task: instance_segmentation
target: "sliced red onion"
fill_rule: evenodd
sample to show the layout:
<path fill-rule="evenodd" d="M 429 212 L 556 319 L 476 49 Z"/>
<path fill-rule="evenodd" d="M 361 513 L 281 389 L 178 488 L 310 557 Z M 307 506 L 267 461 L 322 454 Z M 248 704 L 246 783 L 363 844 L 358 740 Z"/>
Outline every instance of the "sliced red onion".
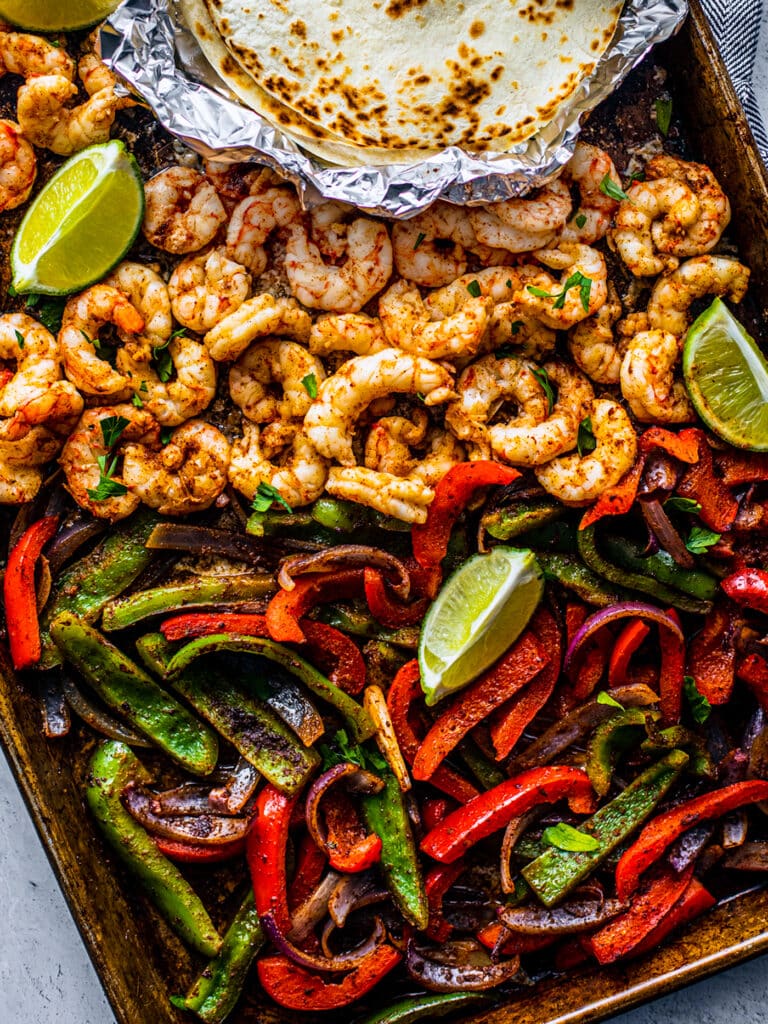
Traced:
<path fill-rule="evenodd" d="M 147 748 L 153 745 L 148 738 L 135 732 L 127 726 L 113 718 L 110 714 L 92 704 L 66 673 L 62 677 L 62 687 L 64 695 L 69 706 L 78 716 L 96 731 L 111 739 L 133 746 L 137 746 Z"/>
<path fill-rule="evenodd" d="M 248 761 L 240 757 L 231 775 L 222 786 L 212 790 L 209 795 L 209 802 L 212 809 L 223 814 L 237 814 L 243 809 L 255 792 L 261 777 L 259 772 Z"/>
<path fill-rule="evenodd" d="M 327 913 L 328 903 L 330 897 L 342 876 L 338 873 L 331 870 L 324 877 L 310 897 L 294 912 L 289 937 L 295 943 L 303 942 Z"/>
<path fill-rule="evenodd" d="M 751 841 L 730 852 L 722 859 L 721 866 L 732 870 L 764 872 L 768 870 L 768 841 Z"/>
<path fill-rule="evenodd" d="M 200 555 L 214 555 L 248 563 L 255 566 L 275 567 L 287 551 L 315 552 L 318 548 L 316 544 L 299 540 L 271 537 L 257 538 L 249 534 L 182 523 L 165 522 L 154 528 L 147 541 L 146 547 L 154 550 L 185 551 Z"/>
<path fill-rule="evenodd" d="M 207 815 L 164 817 L 159 816 L 152 811 L 153 796 L 142 787 L 132 783 L 128 785 L 121 795 L 121 801 L 132 816 L 152 834 L 179 841 L 193 843 L 197 845 L 216 845 L 245 837 L 250 827 L 251 817 L 229 817 L 209 814 Z"/>
<path fill-rule="evenodd" d="M 271 911 L 261 916 L 261 922 L 268 937 L 278 950 L 296 964 L 306 969 L 324 972 L 348 971 L 354 969 L 386 939 L 386 930 L 380 918 L 375 919 L 374 930 L 369 938 L 353 950 L 329 957 L 313 954 L 300 949 L 292 943 L 280 929 Z"/>
<path fill-rule="evenodd" d="M 684 637 L 680 626 L 671 615 L 656 607 L 641 601 L 629 601 L 618 603 L 606 608 L 602 608 L 588 617 L 572 639 L 565 656 L 563 670 L 569 677 L 575 666 L 575 660 L 584 644 L 609 623 L 636 617 L 649 620 L 666 629 L 683 645 Z"/>
<path fill-rule="evenodd" d="M 393 591 L 403 601 L 408 601 L 411 583 L 408 570 L 401 560 L 382 549 L 365 545 L 347 544 L 327 548 L 313 554 L 299 554 L 290 556 L 281 562 L 277 579 L 280 586 L 285 590 L 292 590 L 295 585 L 294 576 L 310 573 L 337 571 L 345 569 L 370 567 L 391 571 L 397 577 L 397 582 L 390 582 Z"/>
<path fill-rule="evenodd" d="M 721 819 L 722 836 L 721 845 L 727 851 L 738 848 L 746 842 L 748 830 L 748 818 L 745 808 L 731 812 Z"/>
<path fill-rule="evenodd" d="M 479 960 L 481 954 L 485 954 L 484 962 L 470 962 L 470 957 L 463 953 L 459 962 L 449 963 L 428 956 L 428 952 L 416 946 L 412 939 L 408 942 L 406 954 L 406 968 L 409 975 L 426 989 L 437 992 L 472 991 L 483 991 L 497 986 L 511 980 L 518 974 L 520 967 L 519 957 L 496 963 L 491 962 L 486 953 L 479 946 L 474 949 L 477 955 L 474 959 Z M 433 957 L 441 951 L 429 950 Z M 449 947 L 444 946 L 442 952 Z"/>
<path fill-rule="evenodd" d="M 716 827 L 714 823 L 705 823 L 686 831 L 671 847 L 667 857 L 670 864 L 675 872 L 682 873 L 693 862 L 697 860 L 702 851 L 710 841 L 714 833 Z"/>
<path fill-rule="evenodd" d="M 667 453 L 662 451 L 657 451 L 652 453 L 647 457 L 638 491 L 638 496 L 641 500 L 645 499 L 649 500 L 664 499 L 676 488 L 680 473 L 680 464 Z"/>
<path fill-rule="evenodd" d="M 325 728 L 322 718 L 318 710 L 299 685 L 288 673 L 282 673 L 271 694 L 264 700 L 299 738 L 305 746 L 310 747 L 324 734 Z"/>
<path fill-rule="evenodd" d="M 377 776 L 350 762 L 345 762 L 334 766 L 322 774 L 313 783 L 306 798 L 306 820 L 309 831 L 316 845 L 325 852 L 328 853 L 327 832 L 320 811 L 321 800 L 332 786 L 344 781 L 348 789 L 357 792 L 371 794 L 381 792 L 385 783 Z"/>
<path fill-rule="evenodd" d="M 389 890 L 380 885 L 372 871 L 366 871 L 361 873 L 342 876 L 328 899 L 327 909 L 334 924 L 340 928 L 344 927 L 348 916 L 355 911 L 390 898 Z"/>
<path fill-rule="evenodd" d="M 604 900 L 581 899 L 573 900 L 551 909 L 539 906 L 511 907 L 502 908 L 498 916 L 506 928 L 518 934 L 537 936 L 556 936 L 580 933 L 601 925 L 615 916 L 627 906 L 623 902 L 615 899 Z"/>
<path fill-rule="evenodd" d="M 541 815 L 539 808 L 534 808 L 526 813 L 513 818 L 506 827 L 502 844 L 500 866 L 500 880 L 502 891 L 508 894 L 515 892 L 515 881 L 511 867 L 511 858 L 515 847 L 522 835 Z"/>
<path fill-rule="evenodd" d="M 51 542 L 47 550 L 47 556 L 52 576 L 57 577 L 63 566 L 89 541 L 103 533 L 106 527 L 104 521 L 92 518 L 77 517 L 70 520 L 63 525 Z"/>
<path fill-rule="evenodd" d="M 45 736 L 49 738 L 59 738 L 65 736 L 69 733 L 71 726 L 69 711 L 60 680 L 48 673 L 43 676 L 41 684 L 41 692 L 43 716 L 43 728 Z"/>
<path fill-rule="evenodd" d="M 662 548 L 667 551 L 677 564 L 685 568 L 694 568 L 696 564 L 694 557 L 686 548 L 683 541 L 667 515 L 659 501 L 654 501 L 641 502 L 642 514 L 648 526 L 653 533 Z"/>

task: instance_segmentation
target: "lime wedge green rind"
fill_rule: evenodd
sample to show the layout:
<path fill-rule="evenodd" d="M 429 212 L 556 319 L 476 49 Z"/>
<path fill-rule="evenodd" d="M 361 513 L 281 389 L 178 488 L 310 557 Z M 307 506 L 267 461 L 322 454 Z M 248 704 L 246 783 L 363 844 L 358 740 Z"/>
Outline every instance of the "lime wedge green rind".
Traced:
<path fill-rule="evenodd" d="M 0 0 L 0 17 L 16 26 L 29 30 L 46 32 L 65 31 L 88 27 L 102 21 L 117 8 L 120 0 L 41 0 Z"/>
<path fill-rule="evenodd" d="M 134 158 L 118 139 L 107 143 L 89 147 L 67 161 L 49 181 L 30 206 L 16 234 L 10 254 L 13 287 L 18 293 L 67 294 L 80 290 L 101 279 L 129 250 L 140 230 L 144 211 L 144 194 L 141 174 Z"/>
<path fill-rule="evenodd" d="M 499 545 L 489 553 L 476 555 L 469 559 L 448 579 L 427 613 L 421 631 L 418 654 L 421 682 L 426 702 L 430 706 L 467 685 L 500 657 L 514 642 L 526 626 L 541 598 L 544 586 L 541 571 L 532 551 Z"/>

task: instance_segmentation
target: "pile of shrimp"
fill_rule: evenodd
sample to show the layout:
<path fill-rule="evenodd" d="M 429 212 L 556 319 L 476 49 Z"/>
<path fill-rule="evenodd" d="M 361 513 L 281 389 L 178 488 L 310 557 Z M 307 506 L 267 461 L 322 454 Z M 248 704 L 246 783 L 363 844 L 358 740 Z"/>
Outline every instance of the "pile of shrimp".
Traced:
<path fill-rule="evenodd" d="M 711 294 L 738 304 L 746 292 L 750 271 L 735 259 L 713 253 L 730 219 L 729 202 L 708 167 L 671 156 L 654 156 L 626 190 L 608 153 L 581 141 L 561 175 L 530 196 L 469 209 L 439 202 L 410 220 L 391 224 L 334 201 L 304 211 L 294 188 L 264 168 L 207 163 L 204 169 L 170 166 L 146 182 L 145 240 L 173 265 L 167 279 L 150 263 L 123 262 L 106 280 L 69 299 L 57 339 L 27 317 L 0 317 L 2 359 L 17 366 L 0 393 L 0 502 L 28 501 L 41 483 L 45 461 L 58 454 L 69 492 L 95 515 L 117 521 L 143 503 L 168 514 L 185 514 L 228 500 L 227 487 L 250 499 L 267 494 L 296 509 L 327 493 L 410 523 L 424 523 L 439 480 L 457 461 L 491 459 L 530 471 L 543 489 L 568 506 L 586 506 L 619 482 L 636 461 L 637 437 L 644 424 L 678 424 L 695 420 L 678 368 L 694 301 Z M 226 387 L 234 412 L 213 424 L 203 415 Z M 5 436 L 35 452 L 31 459 L 11 455 Z M 116 336 L 116 348 L 106 348 L 107 330 Z"/>

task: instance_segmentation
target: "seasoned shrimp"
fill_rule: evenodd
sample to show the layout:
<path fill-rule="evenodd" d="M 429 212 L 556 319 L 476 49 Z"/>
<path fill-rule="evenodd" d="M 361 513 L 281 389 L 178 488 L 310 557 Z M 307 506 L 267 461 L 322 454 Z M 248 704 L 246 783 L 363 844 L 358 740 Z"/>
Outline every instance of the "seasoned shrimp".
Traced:
<path fill-rule="evenodd" d="M 226 163 L 218 160 L 206 159 L 204 163 L 205 174 L 213 184 L 218 194 L 225 204 L 230 207 L 238 203 L 250 195 L 262 192 L 274 185 L 280 184 L 280 178 L 269 168 L 249 163 Z"/>
<path fill-rule="evenodd" d="M 312 324 L 308 344 L 311 352 L 319 356 L 328 355 L 334 352 L 350 352 L 360 355 L 372 354 L 388 347 L 380 320 L 360 313 L 349 313 L 345 314 L 323 314 Z"/>
<path fill-rule="evenodd" d="M 607 399 L 595 399 L 587 409 L 597 447 L 589 454 L 582 456 L 576 453 L 555 459 L 534 470 L 538 481 L 544 489 L 566 505 L 583 505 L 594 501 L 609 488 L 613 487 L 634 464 L 637 453 L 637 436 L 628 415 L 618 403 Z"/>
<path fill-rule="evenodd" d="M 740 303 L 747 291 L 750 274 L 750 269 L 734 259 L 717 256 L 704 255 L 687 260 L 674 271 L 660 278 L 654 286 L 647 310 L 649 328 L 666 331 L 679 336 L 685 333 L 691 320 L 689 309 L 694 301 L 706 295 L 724 296 L 733 303 Z"/>
<path fill-rule="evenodd" d="M 479 244 L 466 209 L 443 202 L 438 202 L 411 219 L 393 224 L 392 241 L 395 267 L 398 273 L 409 281 L 422 286 L 436 288 L 449 284 L 466 271 L 467 263 L 464 250 L 473 250 Z"/>
<path fill-rule="evenodd" d="M 319 385 L 317 398 L 309 409 L 304 421 L 307 435 L 321 454 L 346 466 L 354 466 L 356 462 L 352 447 L 352 436 L 356 420 L 375 399 L 389 396 L 394 393 L 421 394 L 427 407 L 447 401 L 454 396 L 452 389 L 453 379 L 445 368 L 430 360 L 393 349 L 386 349 L 371 355 L 354 357 L 342 365 L 338 371 Z"/>
<path fill-rule="evenodd" d="M 97 355 L 98 333 L 109 322 L 127 335 L 139 335 L 144 329 L 144 320 L 132 304 L 117 288 L 101 284 L 92 287 L 69 300 L 65 306 L 59 338 L 59 345 L 66 376 L 83 393 L 118 400 L 128 395 L 133 390 L 129 378 L 111 367 L 109 363 Z"/>
<path fill-rule="evenodd" d="M 609 155 L 603 150 L 579 140 L 576 145 L 573 156 L 564 169 L 564 179 L 574 182 L 579 187 L 580 205 L 558 236 L 558 244 L 575 242 L 590 245 L 606 236 L 613 215 L 618 207 L 618 202 L 610 197 L 600 188 L 606 177 L 621 189 L 621 180 Z"/>
<path fill-rule="evenodd" d="M 231 453 L 229 441 L 216 427 L 199 420 L 190 420 L 174 430 L 168 443 L 163 446 L 160 442 L 144 441 L 125 445 L 123 453 L 123 481 L 143 503 L 158 510 L 161 515 L 184 515 L 203 510 L 211 506 L 226 486 Z"/>
<path fill-rule="evenodd" d="M 127 332 L 118 325 L 117 333 L 130 357 L 138 361 L 149 361 L 155 348 L 164 346 L 172 336 L 173 324 L 168 286 L 157 271 L 147 265 L 125 260 L 101 283 L 115 288 L 124 295 L 144 320 L 144 328 L 138 333 Z"/>
<path fill-rule="evenodd" d="M 477 351 L 484 337 L 493 303 L 491 299 L 468 297 L 467 301 L 454 313 L 438 321 L 433 321 L 417 287 L 403 279 L 394 283 L 379 299 L 379 315 L 386 340 L 393 347 L 432 359 L 449 359 L 455 357 L 472 357 Z"/>
<path fill-rule="evenodd" d="M 82 398 L 70 382 L 62 380 L 56 340 L 45 327 L 26 314 L 17 313 L 0 315 L 0 361 L 16 363 L 16 369 L 0 386 L 0 416 L 14 424 L 6 422 L 5 429 L 41 424 L 65 424 L 76 419 L 82 410 Z"/>
<path fill-rule="evenodd" d="M 622 393 L 635 417 L 641 422 L 662 423 L 674 423 L 689 422 L 695 419 L 695 412 L 688 398 L 684 382 L 674 380 L 674 369 L 680 357 L 682 344 L 674 334 L 661 330 L 652 330 L 639 333 L 630 341 L 621 364 L 620 380 Z"/>
<path fill-rule="evenodd" d="M 547 246 L 564 226 L 571 210 L 571 196 L 567 185 L 561 179 L 556 179 L 530 195 L 485 205 L 469 211 L 469 219 L 477 238 L 482 244 L 516 253 L 527 252 Z"/>
<path fill-rule="evenodd" d="M 58 46 L 39 36 L 16 32 L 0 30 L 0 76 L 7 73 L 18 75 L 26 79 L 35 76 L 60 75 L 71 81 L 75 74 L 75 63 L 63 47 Z"/>
<path fill-rule="evenodd" d="M 0 119 L 0 212 L 16 208 L 28 199 L 35 181 L 37 170 L 37 164 L 34 151 L 29 143 L 23 136 L 19 125 L 10 120 Z"/>
<path fill-rule="evenodd" d="M 174 376 L 161 375 L 150 363 L 134 362 L 123 348 L 117 353 L 117 367 L 130 379 L 132 389 L 142 404 L 162 426 L 176 426 L 197 415 L 210 405 L 215 395 L 216 387 L 216 372 L 214 363 L 204 344 L 180 335 L 169 342 L 167 350 L 173 367 Z"/>
<path fill-rule="evenodd" d="M 33 500 L 40 488 L 44 477 L 44 465 L 57 455 L 64 440 L 42 426 L 28 426 L 7 420 L 0 428 L 0 504 L 22 504 Z"/>
<path fill-rule="evenodd" d="M 230 396 L 246 417 L 255 423 L 268 423 L 278 420 L 285 421 L 304 417 L 312 403 L 311 393 L 326 376 L 321 362 L 297 342 L 269 338 L 250 346 L 231 368 L 229 378 Z M 275 384 L 281 389 L 281 395 L 272 394 Z"/>
<path fill-rule="evenodd" d="M 198 251 L 211 242 L 226 219 L 226 211 L 212 183 L 204 175 L 190 168 L 175 166 L 164 170 L 150 179 L 145 185 L 146 206 L 143 229 L 146 238 L 151 244 L 164 251 L 175 254 L 185 254 Z"/>
<path fill-rule="evenodd" d="M 332 467 L 329 472 L 325 490 L 334 497 L 363 504 L 385 514 L 409 523 L 422 523 L 426 521 L 428 507 L 434 499 L 434 489 L 426 485 L 421 480 L 400 477 L 361 466 L 342 467 Z"/>
<path fill-rule="evenodd" d="M 678 266 L 680 260 L 668 250 L 665 240 L 684 237 L 701 216 L 701 206 L 693 190 L 683 181 L 667 178 L 652 181 L 634 182 L 627 191 L 628 198 L 620 203 L 615 220 L 615 226 L 609 234 L 609 241 L 634 276 L 653 276 Z"/>
<path fill-rule="evenodd" d="M 277 298 L 265 293 L 246 300 L 239 308 L 222 319 L 205 335 L 204 341 L 212 358 L 218 361 L 235 361 L 255 339 L 272 335 L 292 338 L 303 343 L 308 342 L 311 326 L 311 318 L 292 298 Z"/>
<path fill-rule="evenodd" d="M 608 289 L 608 298 L 595 315 L 582 321 L 573 328 L 569 334 L 568 345 L 571 355 L 578 367 L 594 382 L 604 384 L 618 384 L 622 358 L 619 344 L 614 340 L 614 326 L 622 314 L 622 307 L 616 288 L 609 282 Z"/>
<path fill-rule="evenodd" d="M 355 207 L 336 200 L 324 202 L 310 210 L 311 233 L 312 240 L 317 246 L 324 258 L 334 261 L 342 260 L 347 251 L 347 230 L 348 222 L 354 219 L 357 211 Z"/>
<path fill-rule="evenodd" d="M 342 313 L 357 312 L 384 287 L 392 273 L 392 246 L 386 224 L 365 218 L 357 218 L 348 227 L 346 261 L 338 266 L 325 264 L 319 249 L 308 237 L 306 229 L 301 223 L 292 224 L 288 230 L 285 259 L 285 269 L 292 295 L 309 308 Z"/>
<path fill-rule="evenodd" d="M 267 256 L 263 247 L 269 236 L 276 228 L 285 228 L 301 215 L 301 206 L 295 190 L 292 186 L 282 186 L 269 189 L 262 193 L 243 199 L 234 209 L 227 229 L 226 244 L 227 255 L 234 261 L 246 267 L 256 277 L 263 273 L 267 265 Z"/>
<path fill-rule="evenodd" d="M 174 269 L 168 283 L 171 308 L 177 321 L 189 329 L 203 334 L 212 328 L 230 313 L 238 309 L 249 296 L 251 287 L 251 276 L 244 266 L 230 259 L 223 245 L 183 259 Z"/>
<path fill-rule="evenodd" d="M 59 460 L 65 476 L 65 487 L 81 507 L 97 517 L 115 521 L 125 518 L 134 512 L 140 504 L 139 497 L 134 493 L 123 472 L 117 472 L 117 462 L 112 466 L 110 461 L 119 459 L 125 442 L 138 441 L 145 443 L 155 442 L 158 436 L 157 424 L 147 410 L 126 403 L 111 406 L 88 409 L 81 417 L 74 431 L 66 441 Z M 115 450 L 106 447 L 101 421 L 121 417 L 126 423 Z M 119 488 L 128 488 L 122 493 L 100 498 L 96 494 L 100 481 L 104 479 L 103 465 L 109 468 L 108 476 Z"/>
<path fill-rule="evenodd" d="M 711 170 L 703 164 L 685 161 L 673 156 L 660 154 L 652 158 L 645 167 L 645 175 L 648 180 L 672 179 L 684 182 L 692 189 L 700 206 L 700 214 L 696 221 L 684 231 L 674 230 L 674 225 L 660 224 L 654 225 L 654 239 L 657 249 L 681 257 L 690 257 L 706 254 L 716 245 L 729 222 L 731 214 L 729 201 Z"/>
<path fill-rule="evenodd" d="M 514 299 L 522 313 L 540 320 L 547 326 L 554 329 L 567 329 L 596 312 L 607 299 L 607 269 L 603 255 L 597 250 L 585 245 L 564 243 L 558 249 L 542 250 L 536 253 L 537 259 L 549 267 L 563 271 L 560 281 L 556 281 L 549 275 L 542 275 L 546 282 L 535 287 L 548 293 L 546 297 L 532 293 L 530 284 L 515 293 Z"/>
<path fill-rule="evenodd" d="M 229 482 L 249 500 L 254 498 L 261 482 L 267 484 L 276 490 L 291 508 L 300 507 L 311 503 L 322 494 L 327 477 L 328 463 L 316 450 L 299 426 L 293 424 L 283 439 L 286 446 L 278 460 L 267 455 L 267 447 L 263 440 L 263 432 L 259 426 L 243 420 L 243 435 L 233 446 L 229 472 Z"/>
<path fill-rule="evenodd" d="M 364 461 L 367 468 L 399 477 L 420 481 L 428 487 L 434 487 L 451 467 L 465 458 L 464 448 L 450 432 L 436 428 L 429 429 L 429 417 L 424 409 L 414 409 L 411 420 L 403 416 L 382 417 L 373 424 L 366 439 Z M 411 454 L 412 447 L 427 449 L 417 456 Z"/>

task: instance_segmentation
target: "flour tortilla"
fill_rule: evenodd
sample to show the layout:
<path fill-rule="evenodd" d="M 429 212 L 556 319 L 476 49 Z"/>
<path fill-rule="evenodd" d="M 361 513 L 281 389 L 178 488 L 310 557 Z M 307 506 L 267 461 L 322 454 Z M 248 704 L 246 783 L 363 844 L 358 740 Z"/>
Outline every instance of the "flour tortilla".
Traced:
<path fill-rule="evenodd" d="M 357 0 L 205 0 L 213 24 L 228 50 L 264 94 L 326 133 L 320 142 L 388 152 L 409 151 L 422 155 L 454 144 L 471 151 L 504 151 L 528 138 L 549 121 L 582 80 L 591 73 L 613 37 L 622 4 L 607 0 Z"/>

